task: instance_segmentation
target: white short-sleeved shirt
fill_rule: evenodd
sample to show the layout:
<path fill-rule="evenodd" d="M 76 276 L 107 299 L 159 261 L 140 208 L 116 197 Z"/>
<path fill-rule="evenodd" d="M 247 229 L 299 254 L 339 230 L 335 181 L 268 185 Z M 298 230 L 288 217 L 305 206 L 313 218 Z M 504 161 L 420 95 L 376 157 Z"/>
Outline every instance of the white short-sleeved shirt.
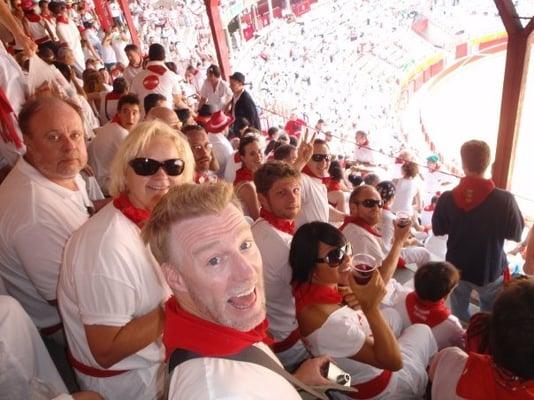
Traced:
<path fill-rule="evenodd" d="M 464 335 L 465 331 L 457 317 L 451 314 L 447 319 L 431 328 L 439 350 L 444 348 L 453 346 L 462 347 L 464 346 Z M 412 324 L 410 320 L 406 305 L 406 297 L 410 292 L 405 292 L 399 295 L 399 300 L 394 307 L 398 312 L 402 319 L 403 326 L 406 327 Z"/>
<path fill-rule="evenodd" d="M 58 286 L 58 301 L 70 350 L 75 359 L 91 367 L 102 369 L 95 360 L 89 348 L 85 334 L 84 325 L 103 325 L 119 327 L 156 309 L 169 296 L 169 289 L 163 281 L 156 261 L 141 240 L 139 228 L 110 203 L 73 234 L 67 245 Z M 156 399 L 160 368 L 164 355 L 164 348 L 160 338 L 136 353 L 113 365 L 109 370 L 132 370 L 128 373 L 110 378 L 94 378 L 76 371 L 83 389 L 97 391 L 106 398 Z"/>
<path fill-rule="evenodd" d="M 115 122 L 109 122 L 100 128 L 96 129 L 96 136 L 88 146 L 89 163 L 94 169 L 96 178 L 104 194 L 108 194 L 108 187 L 110 179 L 110 172 L 112 160 L 115 156 L 117 151 L 121 144 L 128 135 L 128 131 L 119 124 Z"/>
<path fill-rule="evenodd" d="M 253 363 L 236 361 L 219 358 L 210 358 L 206 357 L 187 361 L 176 367 L 171 375 L 168 400 L 189 400 L 193 399 L 212 400 L 270 400 L 274 399 L 293 400 L 301 400 L 300 396 L 290 383 L 284 378 L 275 372 L 262 366 Z M 254 344 L 279 363 L 279 361 L 269 348 L 263 343 Z"/>
<path fill-rule="evenodd" d="M 145 96 L 151 93 L 158 93 L 166 97 L 168 104 L 172 106 L 174 103 L 173 96 L 181 94 L 180 79 L 176 74 L 168 69 L 162 61 L 151 61 L 147 63 L 146 68 L 138 73 L 133 80 L 131 86 L 130 90 L 134 93 L 138 95 L 142 105 Z M 159 71 L 157 72 L 151 71 L 148 67 L 154 67 Z"/>
<path fill-rule="evenodd" d="M 432 400 L 462 400 L 463 398 L 456 395 L 456 387 L 465 367 L 469 355 L 459 348 L 455 347 L 451 347 L 442 350 L 438 356 L 439 357 L 437 366 L 435 370 L 432 385 Z"/>
<path fill-rule="evenodd" d="M 292 294 L 291 279 L 292 272 L 289 263 L 289 252 L 292 236 L 275 228 L 264 219 L 260 217 L 251 227 L 255 242 L 260 251 L 262 258 L 266 297 L 267 317 L 269 321 L 269 330 L 276 342 L 287 338 L 298 326 L 295 314 L 294 298 Z M 295 350 L 289 353 L 289 349 L 279 355 L 283 364 L 297 364 L 307 358 L 307 353 L 300 340 L 294 346 Z"/>
<path fill-rule="evenodd" d="M 316 221 L 329 222 L 329 206 L 326 186 L 322 183 L 321 179 L 312 177 L 303 173 L 301 176 L 301 209 L 296 219 L 296 228 L 310 222 Z"/>
<path fill-rule="evenodd" d="M 54 183 L 42 175 L 36 169 L 21 158 L 0 187 L 0 273 L 9 294 L 18 300 L 32 319 L 38 328 L 50 327 L 59 323 L 60 319 L 56 308 L 47 302 L 56 299 L 56 291 L 64 247 L 71 234 L 89 218 L 88 209 L 92 204 L 87 195 L 84 180 L 78 175 L 75 179 L 78 190 L 72 191 Z"/>
<path fill-rule="evenodd" d="M 364 146 L 360 146 L 356 145 L 354 150 L 353 153 L 353 157 L 355 161 L 363 163 L 367 163 L 373 165 L 375 164 L 375 158 L 374 151 L 369 148 Z"/>
<path fill-rule="evenodd" d="M 222 110 L 231 99 L 233 95 L 228 83 L 219 78 L 219 82 L 214 90 L 211 83 L 207 80 L 205 80 L 200 90 L 200 96 L 207 99 L 207 104 L 213 105 L 214 111 L 218 111 Z"/>
<path fill-rule="evenodd" d="M 85 59 L 81 45 L 81 36 L 77 27 L 76 23 L 71 19 L 66 23 L 57 22 L 56 27 L 56 31 L 57 35 L 61 42 L 66 43 L 73 52 L 74 57 L 76 62 L 76 68 L 81 71 L 85 71 Z"/>
<path fill-rule="evenodd" d="M 130 88 L 136 75 L 143 70 L 141 66 L 137 67 L 137 68 L 129 64 L 124 70 L 123 73 L 123 77 L 126 81 Z"/>
<path fill-rule="evenodd" d="M 396 181 L 396 193 L 395 198 L 391 206 L 391 210 L 395 213 L 400 212 L 404 212 L 412 215 L 414 210 L 413 203 L 414 198 L 419 191 L 419 181 L 416 179 L 409 179 L 403 178 Z"/>
<path fill-rule="evenodd" d="M 118 104 L 119 99 L 108 99 L 106 102 L 106 96 L 111 92 L 104 91 L 99 92 L 100 100 L 100 105 L 99 110 L 100 122 L 101 120 L 103 125 L 111 121 L 117 112 Z"/>
<path fill-rule="evenodd" d="M 219 168 L 220 174 L 219 176 L 223 177 L 227 164 L 234 151 L 231 144 L 227 138 L 225 137 L 223 133 L 208 133 L 208 139 L 209 143 L 213 146 L 213 152 L 219 164 Z M 234 177 L 235 179 L 235 172 Z"/>
<path fill-rule="evenodd" d="M 394 234 L 394 227 L 396 216 L 392 211 L 387 209 L 383 209 L 380 223 L 378 229 L 381 235 L 382 243 L 385 249 L 389 251 L 392 245 Z"/>
<path fill-rule="evenodd" d="M 27 25 L 29 33 L 32 39 L 38 43 L 42 43 L 50 39 L 48 33 L 45 28 L 44 24 L 44 20 L 36 22 L 31 21 L 26 18 Z"/>

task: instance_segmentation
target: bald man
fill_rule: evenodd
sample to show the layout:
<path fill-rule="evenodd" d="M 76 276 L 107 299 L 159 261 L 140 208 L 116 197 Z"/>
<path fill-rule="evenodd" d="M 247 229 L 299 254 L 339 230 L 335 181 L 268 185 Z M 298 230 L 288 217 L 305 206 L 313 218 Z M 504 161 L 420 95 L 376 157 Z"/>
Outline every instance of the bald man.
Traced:
<path fill-rule="evenodd" d="M 146 116 L 145 119 L 147 121 L 158 119 L 164 122 L 173 128 L 178 130 L 181 128 L 181 124 L 178 118 L 176 113 L 172 110 L 166 107 L 161 106 L 157 106 L 152 108 Z"/>

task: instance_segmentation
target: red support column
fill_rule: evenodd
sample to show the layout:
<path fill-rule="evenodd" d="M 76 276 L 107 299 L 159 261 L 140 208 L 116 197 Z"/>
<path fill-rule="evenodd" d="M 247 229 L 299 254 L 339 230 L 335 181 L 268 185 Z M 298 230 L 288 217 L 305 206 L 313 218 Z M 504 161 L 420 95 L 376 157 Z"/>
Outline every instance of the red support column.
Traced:
<path fill-rule="evenodd" d="M 101 27 L 103 31 L 108 31 L 111 25 L 111 17 L 105 0 L 94 0 L 95 12 L 98 17 Z"/>
<path fill-rule="evenodd" d="M 133 44 L 134 44 L 139 47 L 140 45 L 139 39 L 138 37 L 137 30 L 133 22 L 133 20 L 129 7 L 128 0 L 119 0 L 119 2 L 129 30 Z"/>
<path fill-rule="evenodd" d="M 224 79 L 228 79 L 230 74 L 229 53 L 223 26 L 219 10 L 219 0 L 205 0 L 206 8 L 212 35 L 217 57 L 221 73 Z"/>

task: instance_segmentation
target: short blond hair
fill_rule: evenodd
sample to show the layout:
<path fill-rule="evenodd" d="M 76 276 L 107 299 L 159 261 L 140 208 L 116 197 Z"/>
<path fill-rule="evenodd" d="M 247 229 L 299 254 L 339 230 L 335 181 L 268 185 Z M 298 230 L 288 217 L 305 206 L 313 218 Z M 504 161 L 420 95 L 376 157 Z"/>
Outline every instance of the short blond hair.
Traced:
<path fill-rule="evenodd" d="M 174 145 L 180 157 L 184 162 L 184 170 L 182 173 L 182 182 L 192 182 L 195 166 L 195 162 L 189 144 L 183 135 L 163 122 L 158 120 L 139 123 L 128 135 L 119 148 L 113 160 L 111 168 L 111 180 L 109 186 L 109 193 L 114 197 L 127 190 L 126 174 L 129 162 L 138 156 L 140 152 L 148 146 L 153 139 L 157 137 L 169 139 Z"/>
<path fill-rule="evenodd" d="M 161 199 L 152 212 L 150 217 L 142 232 L 142 237 L 145 243 L 150 245 L 151 250 L 157 261 L 161 264 L 169 261 L 170 237 L 171 227 L 176 223 L 197 217 L 220 214 L 230 203 L 240 210 L 242 210 L 239 201 L 235 195 L 231 184 L 224 182 L 217 183 L 195 184 L 187 183 L 173 188 Z"/>

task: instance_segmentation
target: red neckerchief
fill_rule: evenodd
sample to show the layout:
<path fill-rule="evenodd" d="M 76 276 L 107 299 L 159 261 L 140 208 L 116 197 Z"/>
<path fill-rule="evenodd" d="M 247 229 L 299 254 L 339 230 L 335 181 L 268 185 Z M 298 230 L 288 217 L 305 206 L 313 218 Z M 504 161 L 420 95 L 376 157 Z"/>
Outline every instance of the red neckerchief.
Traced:
<path fill-rule="evenodd" d="M 106 93 L 105 100 L 116 100 L 120 99 L 121 95 L 113 92 Z"/>
<path fill-rule="evenodd" d="M 424 211 L 431 212 L 433 212 L 434 211 L 436 207 L 436 203 L 433 203 L 429 204 L 430 205 L 424 207 Z"/>
<path fill-rule="evenodd" d="M 147 66 L 146 69 L 157 74 L 161 76 L 165 74 L 168 71 L 167 68 L 161 65 L 149 65 L 151 66 Z"/>
<path fill-rule="evenodd" d="M 258 342 L 264 342 L 270 345 L 272 341 L 267 335 L 268 323 L 266 319 L 252 330 L 245 332 L 204 320 L 183 310 L 173 296 L 165 303 L 165 321 L 163 335 L 163 340 L 166 350 L 166 360 L 177 349 L 188 350 L 206 357 L 213 356 L 226 356 L 236 354 L 248 347 Z"/>
<path fill-rule="evenodd" d="M 24 11 L 25 18 L 29 21 L 35 23 L 37 23 L 41 21 L 41 17 L 34 12 L 33 10 L 28 10 L 30 11 Z"/>
<path fill-rule="evenodd" d="M 15 126 L 14 119 L 14 112 L 9 101 L 6 96 L 4 91 L 2 87 L 0 87 L 0 127 L 4 129 L 0 129 L 0 137 L 6 142 L 10 142 L 14 144 L 18 150 L 24 146 Z"/>
<path fill-rule="evenodd" d="M 321 180 L 323 184 L 328 186 L 328 185 L 331 180 L 332 179 L 328 176 L 329 177 L 320 177 L 313 173 L 310 168 L 306 165 L 302 170 L 302 174 L 303 173 L 311 177 L 316 178 Z"/>
<path fill-rule="evenodd" d="M 406 307 L 410 320 L 412 324 L 419 323 L 427 324 L 431 328 L 446 320 L 452 312 L 447 307 L 443 299 L 435 302 L 422 300 L 415 292 L 410 292 L 406 298 Z"/>
<path fill-rule="evenodd" d="M 486 199 L 495 188 L 495 185 L 491 179 L 486 179 L 475 177 L 465 177 L 460 180 L 460 184 L 452 190 L 453 199 L 456 206 L 466 212 L 468 212 L 475 208 L 485 201 Z"/>
<path fill-rule="evenodd" d="M 69 22 L 68 18 L 62 15 L 58 15 L 56 18 L 56 21 L 59 23 L 68 24 Z"/>
<path fill-rule="evenodd" d="M 497 367 L 493 362 L 491 356 L 474 353 L 469 354 L 465 367 L 456 387 L 456 394 L 463 398 L 475 400 L 530 400 L 534 399 L 534 380 L 529 380 L 515 379 L 508 373 Z"/>
<path fill-rule="evenodd" d="M 142 228 L 150 216 L 150 211 L 144 209 L 136 208 L 130 201 L 127 194 L 123 191 L 119 196 L 113 200 L 113 204 L 115 208 L 122 212 L 125 216 L 133 222 L 140 228 Z"/>
<path fill-rule="evenodd" d="M 51 22 L 53 17 L 52 16 L 51 14 L 40 14 L 40 16 L 50 22 Z"/>
<path fill-rule="evenodd" d="M 359 217 L 348 216 L 344 219 L 343 223 L 339 229 L 341 232 L 348 224 L 352 223 L 361 227 L 373 235 L 377 237 L 381 237 L 382 236 L 377 230 L 377 229 L 368 224 L 366 221 Z"/>
<path fill-rule="evenodd" d="M 234 182 L 234 186 L 237 186 L 239 183 L 244 182 L 248 182 L 253 181 L 253 172 L 244 166 L 243 167 L 237 170 L 236 172 L 236 176 Z"/>
<path fill-rule="evenodd" d="M 111 122 L 116 123 L 122 127 L 123 128 L 127 130 L 126 126 L 125 128 L 124 126 L 121 122 L 119 118 L 118 114 L 115 114 L 115 115 L 111 121 Z"/>
<path fill-rule="evenodd" d="M 341 189 L 341 183 L 332 179 L 331 178 L 327 184 L 327 190 L 328 192 L 335 191 L 340 191 Z"/>
<path fill-rule="evenodd" d="M 268 223 L 277 229 L 288 234 L 293 235 L 295 230 L 295 221 L 278 217 L 271 212 L 262 207 L 260 210 L 260 217 L 264 218 Z"/>
<path fill-rule="evenodd" d="M 301 312 L 306 306 L 314 304 L 341 304 L 343 299 L 342 295 L 337 290 L 325 285 L 310 283 L 302 283 L 293 286 L 293 295 L 295 299 L 295 306 L 297 314 Z"/>

